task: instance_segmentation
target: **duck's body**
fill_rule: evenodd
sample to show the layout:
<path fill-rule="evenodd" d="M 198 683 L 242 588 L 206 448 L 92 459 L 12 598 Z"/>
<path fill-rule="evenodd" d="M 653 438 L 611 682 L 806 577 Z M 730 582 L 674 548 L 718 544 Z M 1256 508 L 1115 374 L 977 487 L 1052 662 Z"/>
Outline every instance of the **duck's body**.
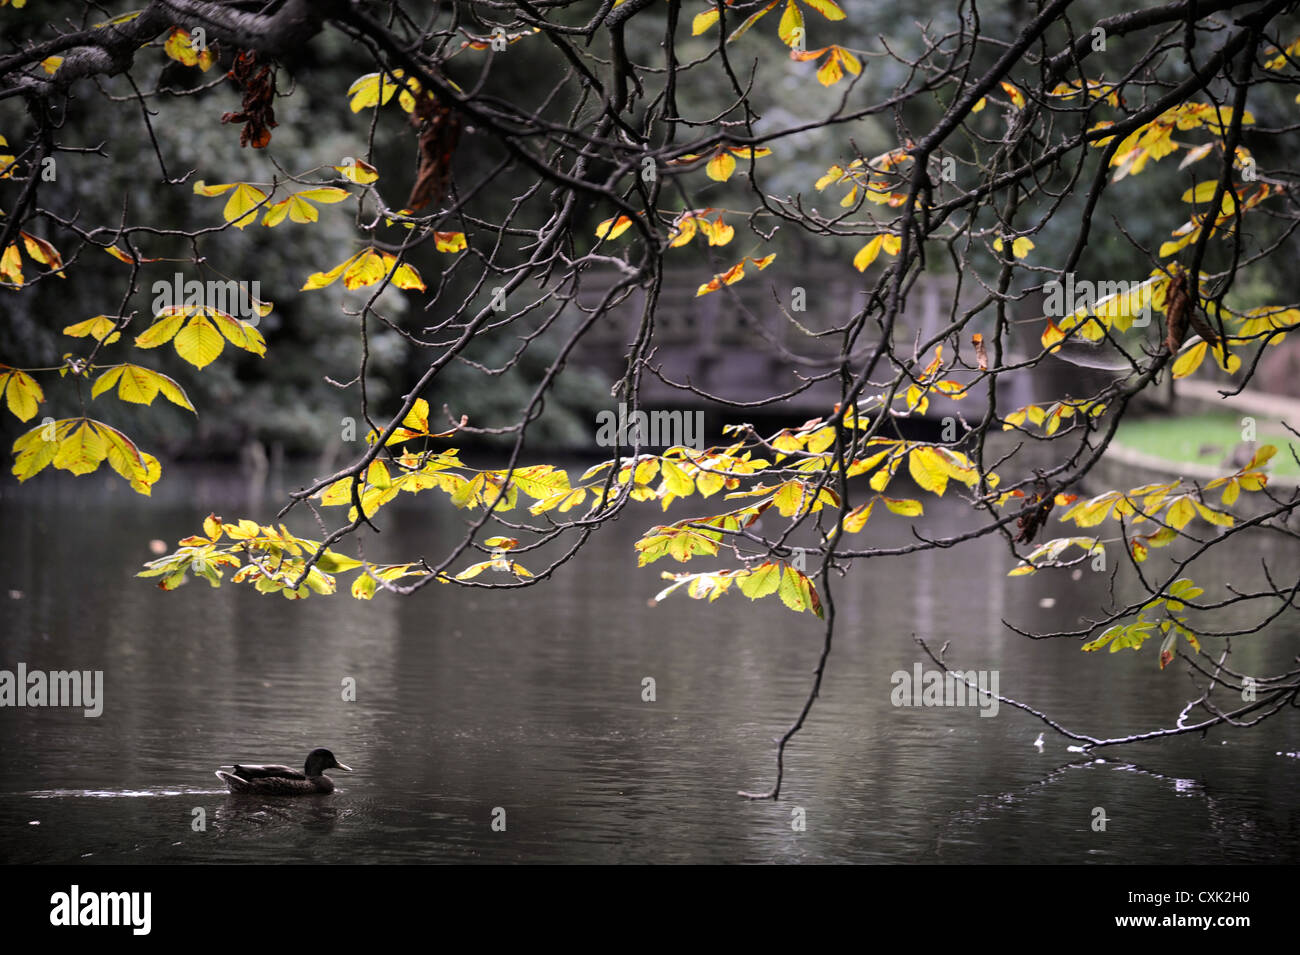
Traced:
<path fill-rule="evenodd" d="M 327 749 L 315 749 L 307 758 L 304 771 L 300 772 L 286 765 L 270 764 L 253 765 L 235 764 L 230 772 L 219 770 L 214 774 L 227 784 L 232 793 L 277 796 L 330 794 L 335 790 L 333 779 L 325 775 L 325 769 L 336 768 L 350 773 L 350 768 L 337 762 L 333 754 Z"/>

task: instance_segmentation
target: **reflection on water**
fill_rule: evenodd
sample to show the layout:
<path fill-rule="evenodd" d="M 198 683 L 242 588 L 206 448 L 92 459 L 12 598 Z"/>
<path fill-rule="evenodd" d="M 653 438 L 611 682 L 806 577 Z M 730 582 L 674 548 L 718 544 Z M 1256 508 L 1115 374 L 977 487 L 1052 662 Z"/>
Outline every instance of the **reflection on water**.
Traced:
<path fill-rule="evenodd" d="M 995 540 L 858 566 L 834 591 L 840 629 L 821 696 L 805 729 L 790 747 L 782 802 L 744 802 L 735 791 L 771 785 L 773 742 L 801 706 L 821 644 L 816 619 L 731 595 L 710 606 L 675 596 L 652 608 L 660 567 L 637 568 L 632 542 L 662 515 L 648 506 L 597 532 L 588 548 L 544 585 L 504 593 L 431 586 L 412 598 L 356 601 L 345 595 L 293 603 L 244 588 L 190 584 L 170 595 L 133 576 L 155 536 L 171 541 L 195 532 L 208 512 L 270 521 L 277 505 L 221 472 L 172 468 L 149 500 L 107 481 L 43 479 L 0 493 L 0 596 L 4 601 L 2 667 L 104 670 L 104 716 L 86 720 L 78 710 L 0 709 L 0 857 L 2 861 L 750 861 L 1295 861 L 1300 858 L 1299 760 L 1300 721 L 1288 713 L 1258 729 L 1133 746 L 1081 759 L 1048 732 L 1041 752 L 1032 744 L 1044 726 L 1009 706 L 984 719 L 977 708 L 894 708 L 890 675 L 925 661 L 912 637 L 951 643 L 946 658 L 954 667 L 1000 671 L 1000 692 L 1048 712 L 1071 729 L 1101 736 L 1171 724 L 1188 698 L 1188 680 L 1175 669 L 1159 672 L 1152 652 L 1083 655 L 1071 641 L 1025 641 L 1003 625 L 1058 630 L 1105 602 L 1108 575 L 1005 577 L 1011 559 Z M 235 761 L 299 764 L 318 745 L 352 767 L 333 796 L 280 799 L 234 796 L 212 785 L 212 770 Z M 441 498 L 402 496 L 365 547 L 372 560 L 437 554 L 462 526 Z M 1262 557 L 1276 576 L 1300 573 L 1294 548 L 1262 535 L 1199 572 L 1249 589 Z M 1278 672 L 1296 652 L 1300 626 L 1289 612 L 1260 634 L 1233 642 L 1242 672 Z M 926 499 L 927 518 L 950 530 L 968 520 L 957 501 Z M 887 514 L 859 536 L 866 542 L 896 541 L 904 522 Z M 641 702 L 643 678 L 656 679 L 656 702 Z M 342 701 L 344 679 L 356 680 L 356 702 Z M 1095 808 L 1106 810 L 1106 832 L 1092 829 Z M 805 811 L 806 831 L 791 828 L 793 808 Z M 493 831 L 494 810 L 504 810 L 505 831 Z"/>

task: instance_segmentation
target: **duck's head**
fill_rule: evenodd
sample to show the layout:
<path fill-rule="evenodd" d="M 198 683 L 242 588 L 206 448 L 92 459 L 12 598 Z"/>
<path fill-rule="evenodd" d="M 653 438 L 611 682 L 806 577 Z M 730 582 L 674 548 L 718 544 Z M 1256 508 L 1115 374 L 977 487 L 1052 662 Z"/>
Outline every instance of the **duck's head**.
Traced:
<path fill-rule="evenodd" d="M 338 762 L 330 749 L 318 748 L 312 751 L 307 758 L 305 768 L 305 774 L 309 777 L 313 777 L 323 775 L 324 771 L 332 768 L 336 768 L 346 772 L 352 772 L 351 768 Z"/>

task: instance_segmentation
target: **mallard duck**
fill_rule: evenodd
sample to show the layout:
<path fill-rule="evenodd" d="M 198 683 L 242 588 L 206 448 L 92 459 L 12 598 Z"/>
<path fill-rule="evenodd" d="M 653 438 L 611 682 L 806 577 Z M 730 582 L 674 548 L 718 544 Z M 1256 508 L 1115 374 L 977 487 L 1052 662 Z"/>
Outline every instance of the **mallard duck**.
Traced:
<path fill-rule="evenodd" d="M 325 770 L 335 768 L 347 772 L 353 771 L 348 766 L 338 763 L 333 753 L 327 749 L 317 748 L 308 755 L 303 773 L 284 765 L 247 765 L 235 764 L 230 772 L 219 770 L 214 774 L 226 783 L 232 793 L 270 795 L 308 795 L 332 793 L 335 787 L 334 781 L 324 774 Z"/>

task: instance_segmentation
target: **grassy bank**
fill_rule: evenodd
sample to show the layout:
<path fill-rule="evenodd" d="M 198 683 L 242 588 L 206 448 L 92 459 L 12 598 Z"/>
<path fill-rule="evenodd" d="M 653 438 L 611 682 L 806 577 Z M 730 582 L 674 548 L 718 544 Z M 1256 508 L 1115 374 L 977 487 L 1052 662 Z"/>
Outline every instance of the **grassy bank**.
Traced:
<path fill-rule="evenodd" d="M 1241 442 L 1241 415 L 1207 414 L 1203 415 L 1183 415 L 1126 420 L 1119 426 L 1115 441 L 1122 446 L 1174 462 L 1187 462 L 1213 466 L 1223 465 L 1225 471 L 1234 469 L 1224 462 Z M 1258 444 L 1275 444 L 1280 452 L 1271 461 L 1271 471 L 1279 475 L 1300 476 L 1300 468 L 1288 449 L 1293 445 L 1300 454 L 1300 439 L 1276 422 L 1258 418 L 1256 427 Z"/>

